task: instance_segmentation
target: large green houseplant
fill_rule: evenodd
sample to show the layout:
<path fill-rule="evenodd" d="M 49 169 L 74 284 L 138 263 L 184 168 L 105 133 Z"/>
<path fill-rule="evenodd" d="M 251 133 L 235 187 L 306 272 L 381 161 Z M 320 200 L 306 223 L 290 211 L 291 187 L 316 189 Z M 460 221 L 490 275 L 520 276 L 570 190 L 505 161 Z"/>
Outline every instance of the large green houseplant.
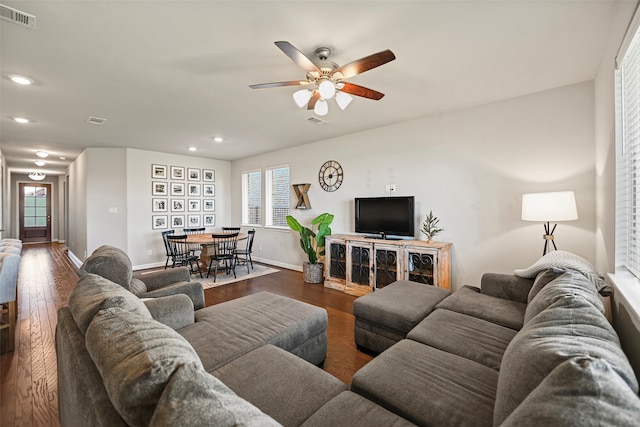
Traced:
<path fill-rule="evenodd" d="M 311 222 L 311 228 L 301 225 L 293 216 L 289 215 L 286 217 L 287 223 L 292 230 L 298 232 L 300 236 L 300 245 L 302 249 L 308 257 L 308 262 L 304 262 L 303 267 L 303 273 L 304 281 L 308 283 L 321 283 L 324 265 L 318 260 L 325 255 L 325 237 L 332 233 L 330 226 L 335 216 L 326 212 L 314 218 Z M 312 229 L 315 225 L 316 231 Z"/>

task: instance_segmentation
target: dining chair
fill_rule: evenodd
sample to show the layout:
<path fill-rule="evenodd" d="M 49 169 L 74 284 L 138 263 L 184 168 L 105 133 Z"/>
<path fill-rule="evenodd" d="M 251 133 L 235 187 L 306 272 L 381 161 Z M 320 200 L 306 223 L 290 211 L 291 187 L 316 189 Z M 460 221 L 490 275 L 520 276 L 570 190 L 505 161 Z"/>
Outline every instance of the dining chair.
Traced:
<path fill-rule="evenodd" d="M 222 227 L 222 232 L 225 233 L 238 233 L 241 231 L 241 227 Z"/>
<path fill-rule="evenodd" d="M 205 230 L 205 227 L 199 227 L 197 228 L 185 228 L 183 229 L 184 233 L 188 235 L 197 234 L 204 234 Z M 194 243 L 188 245 L 193 255 L 197 255 L 201 252 L 201 248 L 200 244 L 192 244 Z"/>
<path fill-rule="evenodd" d="M 166 255 L 167 259 L 166 260 L 164 269 L 168 269 L 167 268 L 169 262 L 172 258 L 173 254 L 171 250 L 171 248 L 168 242 L 166 237 L 169 235 L 173 235 L 175 232 L 175 230 L 167 230 L 169 231 L 165 231 L 161 232 L 165 248 Z"/>
<path fill-rule="evenodd" d="M 210 259 L 207 271 L 207 277 L 209 277 L 213 266 L 214 272 L 214 283 L 216 280 L 219 267 L 223 265 L 227 275 L 231 270 L 236 278 L 235 265 L 235 252 L 237 248 L 237 244 L 238 232 L 235 233 L 230 233 L 212 234 L 212 242 L 207 245 L 208 249 L 208 255 Z"/>
<path fill-rule="evenodd" d="M 247 272 L 250 273 L 249 266 L 250 265 L 252 270 L 254 268 L 253 265 L 251 256 L 252 252 L 252 248 L 256 230 L 254 229 L 247 231 L 248 236 L 246 245 L 245 249 L 237 249 L 235 252 L 235 265 L 247 265 Z M 242 258 L 238 258 L 240 254 Z"/>
<path fill-rule="evenodd" d="M 202 271 L 200 270 L 199 257 L 193 254 L 190 248 L 190 244 L 187 241 L 187 235 L 181 235 L 177 236 L 173 235 L 167 235 L 166 238 L 173 254 L 172 257 L 172 268 L 176 266 L 182 266 L 186 267 L 189 266 L 191 274 L 195 273 L 199 273 L 202 278 Z M 194 270 L 194 262 L 196 267 Z"/>

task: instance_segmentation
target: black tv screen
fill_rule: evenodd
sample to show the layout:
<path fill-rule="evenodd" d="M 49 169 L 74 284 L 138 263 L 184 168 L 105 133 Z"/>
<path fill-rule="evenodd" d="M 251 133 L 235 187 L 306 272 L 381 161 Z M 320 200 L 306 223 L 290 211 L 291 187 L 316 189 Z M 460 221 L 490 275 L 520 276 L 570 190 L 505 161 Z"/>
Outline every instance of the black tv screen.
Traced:
<path fill-rule="evenodd" d="M 382 235 L 383 238 L 388 235 L 401 236 L 414 236 L 414 196 L 404 196 L 402 197 L 385 197 L 355 198 L 355 232 L 360 233 Z"/>

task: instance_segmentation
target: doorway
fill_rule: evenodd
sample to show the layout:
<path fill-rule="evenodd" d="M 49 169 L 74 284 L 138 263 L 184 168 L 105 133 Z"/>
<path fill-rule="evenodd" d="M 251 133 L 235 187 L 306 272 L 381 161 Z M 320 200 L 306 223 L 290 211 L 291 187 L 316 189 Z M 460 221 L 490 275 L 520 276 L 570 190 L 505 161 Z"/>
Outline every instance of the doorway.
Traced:
<path fill-rule="evenodd" d="M 19 239 L 26 243 L 33 242 L 51 242 L 51 184 L 41 183 L 19 183 Z"/>

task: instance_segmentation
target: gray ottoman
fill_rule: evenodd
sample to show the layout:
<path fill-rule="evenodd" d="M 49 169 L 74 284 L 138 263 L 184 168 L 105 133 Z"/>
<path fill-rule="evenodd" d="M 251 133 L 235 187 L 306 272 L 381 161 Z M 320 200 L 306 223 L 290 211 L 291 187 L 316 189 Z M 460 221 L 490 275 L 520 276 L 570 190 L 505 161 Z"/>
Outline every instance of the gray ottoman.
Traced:
<path fill-rule="evenodd" d="M 406 337 L 409 331 L 427 316 L 437 304 L 450 294 L 449 290 L 419 283 L 402 280 L 388 285 L 381 289 L 356 299 L 353 304 L 353 313 L 355 317 L 355 340 L 357 345 L 362 348 L 379 353 Z"/>

